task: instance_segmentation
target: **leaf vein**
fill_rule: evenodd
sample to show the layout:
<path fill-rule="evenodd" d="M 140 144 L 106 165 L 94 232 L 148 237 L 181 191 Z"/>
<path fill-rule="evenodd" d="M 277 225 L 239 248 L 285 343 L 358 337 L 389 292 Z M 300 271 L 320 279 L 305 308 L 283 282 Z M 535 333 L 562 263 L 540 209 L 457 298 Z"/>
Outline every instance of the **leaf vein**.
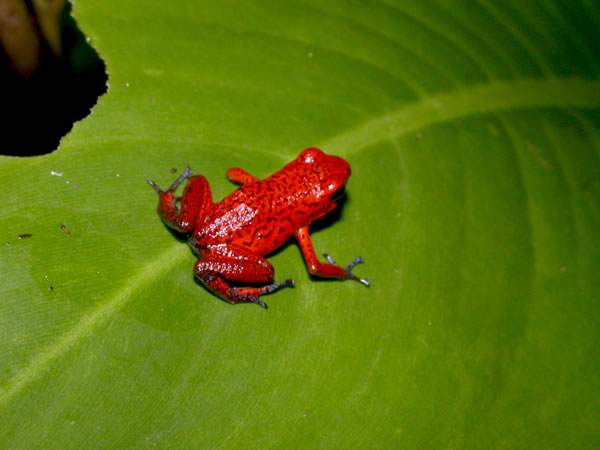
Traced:
<path fill-rule="evenodd" d="M 5 385 L 0 391 L 0 407 L 5 407 L 12 398 L 17 395 L 29 384 L 44 374 L 54 361 L 74 347 L 94 330 L 108 319 L 131 300 L 135 291 L 141 286 L 156 279 L 156 274 L 166 267 L 170 267 L 183 257 L 190 255 L 178 242 L 172 245 L 157 258 L 131 277 L 124 288 L 89 312 L 72 328 L 48 346 L 41 352 L 22 370 Z"/>
<path fill-rule="evenodd" d="M 469 87 L 425 98 L 418 102 L 406 105 L 401 108 L 357 125 L 351 129 L 335 136 L 322 143 L 322 147 L 328 151 L 344 156 L 349 155 L 380 142 L 396 138 L 427 127 L 431 125 L 479 113 L 483 114 L 514 109 L 524 109 L 540 107 L 569 107 L 596 108 L 600 106 L 600 80 L 548 78 L 543 80 L 525 80 L 510 82 L 499 81 L 488 84 Z"/>

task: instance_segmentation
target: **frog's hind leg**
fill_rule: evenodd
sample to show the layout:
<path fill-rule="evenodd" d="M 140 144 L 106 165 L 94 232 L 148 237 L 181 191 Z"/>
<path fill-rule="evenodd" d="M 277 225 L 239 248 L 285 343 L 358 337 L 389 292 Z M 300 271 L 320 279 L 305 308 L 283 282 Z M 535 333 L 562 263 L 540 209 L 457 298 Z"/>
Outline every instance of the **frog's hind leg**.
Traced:
<path fill-rule="evenodd" d="M 195 275 L 206 287 L 217 295 L 230 303 L 251 302 L 256 303 L 265 308 L 268 306 L 260 299 L 261 295 L 272 293 L 282 287 L 294 285 L 294 280 L 288 279 L 275 283 L 271 283 L 274 276 L 274 270 L 271 264 L 263 257 L 242 246 L 229 244 L 217 246 L 203 250 L 202 256 L 195 264 Z M 242 284 L 264 285 L 244 287 L 233 286 L 229 283 Z"/>
<path fill-rule="evenodd" d="M 260 179 L 248 173 L 244 170 L 240 168 L 233 168 L 228 170 L 226 174 L 229 180 L 235 184 L 242 185 L 254 182 L 260 180 Z"/>
<path fill-rule="evenodd" d="M 358 277 L 351 272 L 352 268 L 358 264 L 364 262 L 362 258 L 358 256 L 350 263 L 344 267 L 337 265 L 333 259 L 327 253 L 323 254 L 329 263 L 320 262 L 317 258 L 309 233 L 309 227 L 302 227 L 294 233 L 297 240 L 307 266 L 309 273 L 316 276 L 327 278 L 334 278 L 342 280 L 351 279 L 358 281 L 368 287 L 371 283 L 367 279 Z"/>
<path fill-rule="evenodd" d="M 168 190 L 163 191 L 151 180 L 147 180 L 159 196 L 159 200 L 158 211 L 161 218 L 166 225 L 175 230 L 181 232 L 189 232 L 193 230 L 196 224 L 198 216 L 213 206 L 212 198 L 210 188 L 205 177 L 200 175 L 190 177 L 192 171 L 187 168 L 173 183 Z M 180 184 L 189 177 L 181 198 L 175 197 L 175 191 Z M 180 199 L 180 205 L 176 205 Z"/>

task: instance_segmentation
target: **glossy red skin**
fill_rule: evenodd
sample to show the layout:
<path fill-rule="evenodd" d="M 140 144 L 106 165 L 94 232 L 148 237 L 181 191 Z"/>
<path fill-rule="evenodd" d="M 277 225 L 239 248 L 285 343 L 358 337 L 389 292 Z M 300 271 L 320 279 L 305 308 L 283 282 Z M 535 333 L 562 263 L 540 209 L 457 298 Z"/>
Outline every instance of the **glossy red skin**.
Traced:
<path fill-rule="evenodd" d="M 307 149 L 299 157 L 274 174 L 264 180 L 258 180 L 244 185 L 216 204 L 199 218 L 193 233 L 196 247 L 202 248 L 210 245 L 228 243 L 241 245 L 255 253 L 262 255 L 270 253 L 289 240 L 296 230 L 308 225 L 336 207 L 336 201 L 331 199 L 331 194 L 344 186 L 352 171 L 346 161 L 339 157 L 327 155 L 317 149 Z"/>
<path fill-rule="evenodd" d="M 212 202 L 209 185 L 202 175 L 190 177 L 184 190 L 180 210 L 176 206 L 177 199 L 173 192 L 179 180 L 167 192 L 162 192 L 150 181 L 159 194 L 159 213 L 166 224 L 178 231 L 191 234 L 188 243 L 200 257 L 195 266 L 196 277 L 207 287 L 222 298 L 232 303 L 251 301 L 266 306 L 258 296 L 274 291 L 285 285 L 293 285 L 293 280 L 257 287 L 238 287 L 239 284 L 266 284 L 272 281 L 274 274 L 273 268 L 263 256 L 275 250 L 293 236 L 297 238 L 310 273 L 318 276 L 342 279 L 353 278 L 368 285 L 368 281 L 356 277 L 349 272 L 355 261 L 346 269 L 331 263 L 322 263 L 317 260 L 309 235 L 309 225 L 335 208 L 351 172 L 349 164 L 341 158 L 325 154 L 320 149 L 310 148 L 301 152 L 299 156 L 279 171 L 264 180 L 260 180 L 240 169 L 230 169 L 227 174 L 230 180 L 242 186 L 216 204 Z"/>

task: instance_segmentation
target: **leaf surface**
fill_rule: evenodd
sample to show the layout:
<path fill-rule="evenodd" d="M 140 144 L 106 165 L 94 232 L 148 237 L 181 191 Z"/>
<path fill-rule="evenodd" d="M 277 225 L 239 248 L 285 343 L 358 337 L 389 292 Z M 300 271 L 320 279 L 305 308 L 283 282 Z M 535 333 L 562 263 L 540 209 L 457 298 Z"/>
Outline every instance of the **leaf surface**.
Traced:
<path fill-rule="evenodd" d="M 599 441 L 598 416 L 600 369 L 594 350 L 599 345 L 600 257 L 600 49 L 597 37 L 600 6 L 596 1 L 500 2 L 287 2 L 277 5 L 240 1 L 177 3 L 105 0 L 75 3 L 72 13 L 107 65 L 110 88 L 87 118 L 78 123 L 53 154 L 30 159 L 0 157 L 3 198 L 0 315 L 0 444 L 7 447 L 339 447 L 595 447 Z M 367 262 L 354 270 L 372 281 L 369 290 L 358 283 L 310 280 L 296 244 L 289 245 L 270 257 L 278 279 L 294 278 L 298 285 L 264 298 L 271 308 L 223 303 L 193 280 L 193 253 L 162 226 L 155 211 L 156 197 L 145 178 L 166 187 L 186 165 L 208 177 L 216 200 L 235 189 L 224 177 L 228 167 L 241 167 L 263 179 L 311 145 L 348 159 L 353 169 L 347 200 L 335 221 L 312 234 L 315 248 L 344 264 L 359 253 Z"/>

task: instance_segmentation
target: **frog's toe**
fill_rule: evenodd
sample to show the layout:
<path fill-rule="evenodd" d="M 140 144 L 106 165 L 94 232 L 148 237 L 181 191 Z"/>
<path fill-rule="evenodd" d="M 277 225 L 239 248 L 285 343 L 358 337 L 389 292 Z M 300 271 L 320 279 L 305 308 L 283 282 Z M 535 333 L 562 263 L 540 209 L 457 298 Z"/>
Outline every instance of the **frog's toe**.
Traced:
<path fill-rule="evenodd" d="M 168 192 L 174 192 L 179 185 L 192 174 L 191 168 L 187 167 L 182 174 L 174 181 L 167 191 Z M 147 183 L 153 188 L 158 195 L 161 195 L 166 192 L 159 188 L 153 180 L 147 179 Z"/>
<path fill-rule="evenodd" d="M 358 256 L 346 266 L 343 268 L 348 278 L 350 278 L 360 282 L 369 288 L 371 282 L 365 278 L 361 278 L 355 275 L 351 272 L 352 268 L 361 263 L 365 263 L 361 256 Z M 328 254 L 324 252 L 324 256 L 330 264 L 336 264 L 332 257 Z"/>
<path fill-rule="evenodd" d="M 285 286 L 295 286 L 295 281 L 292 279 L 287 279 L 276 283 L 265 286 L 265 293 L 270 293 L 275 291 Z"/>
<path fill-rule="evenodd" d="M 368 287 L 370 286 L 370 282 L 369 280 L 365 278 L 356 277 L 353 279 L 355 279 L 363 284 Z"/>
<path fill-rule="evenodd" d="M 268 309 L 268 305 L 257 296 L 256 297 L 252 297 L 248 300 L 261 306 L 266 309 Z"/>
<path fill-rule="evenodd" d="M 147 183 L 153 188 L 158 195 L 162 194 L 163 192 L 156 184 L 153 180 L 147 179 Z"/>
<path fill-rule="evenodd" d="M 345 269 L 347 272 L 351 271 L 352 268 L 361 263 L 364 263 L 364 261 L 361 256 L 357 256 L 356 258 L 345 267 Z"/>
<path fill-rule="evenodd" d="M 186 168 L 183 172 L 172 184 L 169 188 L 169 192 L 174 192 L 178 186 L 192 174 L 191 168 L 187 167 Z"/>

